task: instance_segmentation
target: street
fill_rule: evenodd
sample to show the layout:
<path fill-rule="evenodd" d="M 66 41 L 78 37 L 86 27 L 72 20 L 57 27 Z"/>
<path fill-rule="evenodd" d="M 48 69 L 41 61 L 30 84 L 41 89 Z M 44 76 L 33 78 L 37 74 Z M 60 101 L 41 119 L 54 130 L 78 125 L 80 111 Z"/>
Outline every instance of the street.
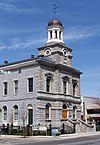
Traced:
<path fill-rule="evenodd" d="M 65 137 L 57 136 L 59 137 L 55 136 L 57 137 L 39 137 L 41 138 L 35 137 L 37 138 L 33 137 L 29 137 L 25 138 L 20 137 L 14 138 L 1 138 L 0 143 L 0 145 L 100 145 L 100 135 L 95 135 L 91 136 L 80 137 L 76 138 L 78 137 L 72 138 L 68 138 L 67 136 Z"/>

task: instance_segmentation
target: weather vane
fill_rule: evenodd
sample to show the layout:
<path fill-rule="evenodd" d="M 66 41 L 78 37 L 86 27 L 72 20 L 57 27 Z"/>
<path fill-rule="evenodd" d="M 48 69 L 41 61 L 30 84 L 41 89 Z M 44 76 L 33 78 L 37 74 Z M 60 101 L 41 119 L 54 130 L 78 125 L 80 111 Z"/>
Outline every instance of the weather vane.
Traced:
<path fill-rule="evenodd" d="M 58 8 L 56 4 L 55 3 L 53 8 L 54 12 L 54 17 L 56 17 L 57 11 Z"/>

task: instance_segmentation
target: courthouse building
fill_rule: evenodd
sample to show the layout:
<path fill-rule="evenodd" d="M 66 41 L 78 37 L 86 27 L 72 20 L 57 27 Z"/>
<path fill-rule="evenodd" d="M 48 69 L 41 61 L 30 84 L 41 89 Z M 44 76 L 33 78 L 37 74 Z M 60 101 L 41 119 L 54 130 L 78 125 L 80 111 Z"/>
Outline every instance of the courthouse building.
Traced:
<path fill-rule="evenodd" d="M 0 65 L 0 124 L 5 124 L 5 125 L 13 123 L 14 126 L 22 126 L 24 120 L 26 125 L 38 125 L 38 124 L 42 126 L 52 124 L 52 127 L 56 127 L 58 128 L 65 122 L 69 119 L 74 120 L 81 117 L 81 110 L 80 87 L 80 78 L 81 72 L 78 70 L 72 67 L 72 49 L 65 46 L 63 39 L 63 32 L 64 28 L 61 22 L 57 19 L 52 19 L 48 22 L 47 29 L 47 40 L 46 44 L 42 47 L 38 48 L 38 54 L 35 59 L 33 55 L 31 58 L 20 61 L 13 62 L 9 63 L 10 62 L 5 61 L 5 63 Z"/>

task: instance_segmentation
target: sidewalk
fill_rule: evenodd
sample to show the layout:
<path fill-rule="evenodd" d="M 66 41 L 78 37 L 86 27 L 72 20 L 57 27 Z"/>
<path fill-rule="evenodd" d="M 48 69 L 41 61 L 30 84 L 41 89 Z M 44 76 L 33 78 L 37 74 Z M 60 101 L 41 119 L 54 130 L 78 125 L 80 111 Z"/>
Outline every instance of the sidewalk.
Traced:
<path fill-rule="evenodd" d="M 96 132 L 92 132 L 80 133 L 69 134 L 65 134 L 58 136 L 26 136 L 26 138 L 30 138 L 33 139 L 31 138 L 36 139 L 40 139 L 43 138 L 41 139 L 45 138 L 43 139 L 47 138 L 45 139 L 49 138 L 47 139 L 51 138 L 55 138 L 53 137 L 60 138 L 65 138 L 65 137 L 69 139 L 70 138 L 76 138 L 88 136 L 100 135 L 100 131 Z M 11 135 L 1 135 L 0 139 L 6 138 L 4 139 L 11 138 L 17 138 L 15 139 L 19 138 L 23 138 L 23 136 Z"/>
<path fill-rule="evenodd" d="M 100 135 L 100 131 L 96 132 L 91 132 L 79 133 L 69 134 L 65 134 L 59 136 L 63 137 L 72 138 L 76 138 L 88 136 Z"/>

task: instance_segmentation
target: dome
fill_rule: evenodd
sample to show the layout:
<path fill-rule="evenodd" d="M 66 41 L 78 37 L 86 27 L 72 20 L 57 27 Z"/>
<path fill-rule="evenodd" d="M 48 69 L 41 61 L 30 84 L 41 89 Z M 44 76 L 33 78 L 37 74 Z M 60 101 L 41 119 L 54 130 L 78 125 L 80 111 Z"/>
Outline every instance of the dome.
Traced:
<path fill-rule="evenodd" d="M 63 26 L 60 20 L 56 19 L 52 19 L 48 22 L 48 26 L 56 25 L 61 26 Z"/>

